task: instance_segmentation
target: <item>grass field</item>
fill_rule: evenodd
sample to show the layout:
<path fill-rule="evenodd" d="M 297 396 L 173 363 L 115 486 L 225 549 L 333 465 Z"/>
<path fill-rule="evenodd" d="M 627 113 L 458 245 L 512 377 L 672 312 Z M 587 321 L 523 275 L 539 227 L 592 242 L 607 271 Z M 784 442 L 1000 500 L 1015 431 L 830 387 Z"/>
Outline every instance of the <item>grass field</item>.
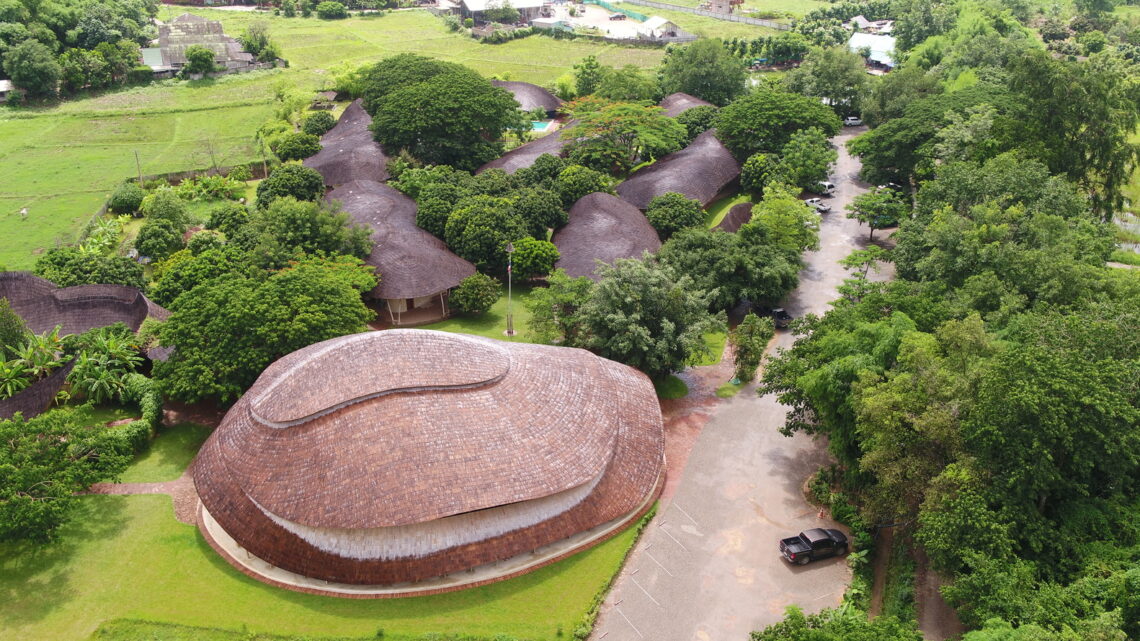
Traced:
<path fill-rule="evenodd" d="M 506 634 L 524 638 L 554 640 L 560 626 L 569 635 L 599 591 L 616 571 L 633 538 L 633 527 L 598 547 L 548 567 L 506 582 L 449 594 L 393 600 L 340 599 L 291 592 L 261 584 L 233 569 L 210 548 L 196 528 L 175 521 L 169 497 L 162 495 L 82 497 L 73 520 L 60 533 L 60 541 L 47 545 L 0 543 L 0 616 L 4 638 L 25 641 L 79 641 L 87 638 L 101 621 L 120 618 L 154 620 L 179 624 L 295 635 L 372 637 L 382 628 L 388 641 L 429 633 Z"/>
<path fill-rule="evenodd" d="M 318 90 L 335 64 L 371 62 L 400 52 L 414 52 L 466 64 L 484 74 L 549 84 L 584 56 L 595 53 L 604 64 L 655 67 L 663 55 L 663 50 L 533 37 L 496 45 L 482 45 L 468 37 L 447 32 L 440 21 L 423 11 L 401 11 L 379 18 L 332 21 L 255 16 L 269 21 L 272 37 L 280 43 L 291 67 L 193 82 L 169 81 L 65 102 L 52 107 L 28 109 L 0 108 L 0 164 L 6 169 L 0 185 L 0 265 L 12 269 L 30 268 L 38 254 L 59 242 L 72 242 L 119 181 L 138 172 L 152 174 L 246 162 L 256 158 L 252 134 L 272 113 L 273 87 L 281 82 L 306 90 Z M 236 35 L 255 17 L 245 13 L 194 8 L 193 12 L 224 22 L 227 32 Z M 182 8 L 162 8 L 165 16 Z"/>
<path fill-rule="evenodd" d="M 125 483 L 163 482 L 177 479 L 188 466 L 212 430 L 208 427 L 191 423 L 182 423 L 170 427 L 162 426 L 147 451 L 138 456 L 128 469 L 120 476 L 119 481 Z"/>
<path fill-rule="evenodd" d="M 421 326 L 422 329 L 427 329 L 476 335 L 514 342 L 534 342 L 527 323 L 532 315 L 525 309 L 524 304 L 533 288 L 529 285 L 513 285 L 512 308 L 513 323 L 516 334 L 511 337 L 505 336 L 508 300 L 505 285 L 501 297 L 488 311 L 477 315 L 459 315 L 433 324 Z"/>

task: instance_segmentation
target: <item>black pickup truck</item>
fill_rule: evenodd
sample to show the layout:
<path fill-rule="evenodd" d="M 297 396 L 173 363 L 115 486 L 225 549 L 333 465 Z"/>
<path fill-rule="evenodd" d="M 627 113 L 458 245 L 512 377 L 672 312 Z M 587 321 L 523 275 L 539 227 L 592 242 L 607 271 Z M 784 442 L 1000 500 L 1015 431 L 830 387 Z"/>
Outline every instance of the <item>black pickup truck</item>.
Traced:
<path fill-rule="evenodd" d="M 849 547 L 848 540 L 845 534 L 837 530 L 831 529 L 813 528 L 801 532 L 798 536 L 782 539 L 779 544 L 779 550 L 783 557 L 790 562 L 803 565 L 813 560 L 839 555 L 847 554 Z"/>

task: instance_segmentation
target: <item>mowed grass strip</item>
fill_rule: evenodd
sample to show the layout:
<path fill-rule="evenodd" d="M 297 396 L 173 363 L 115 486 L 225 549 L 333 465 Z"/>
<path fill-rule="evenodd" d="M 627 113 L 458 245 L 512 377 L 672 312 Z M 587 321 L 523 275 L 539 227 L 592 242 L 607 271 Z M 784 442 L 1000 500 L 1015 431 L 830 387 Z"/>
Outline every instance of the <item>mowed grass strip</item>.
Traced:
<path fill-rule="evenodd" d="M 373 637 L 380 628 L 391 641 L 432 633 L 492 636 L 504 634 L 531 639 L 554 639 L 560 626 L 568 636 L 589 607 L 594 596 L 617 570 L 635 534 L 632 527 L 593 549 L 521 577 L 474 589 L 440 595 L 390 600 L 341 599 L 291 592 L 260 583 L 233 569 L 210 548 L 195 528 L 174 520 L 170 498 L 163 495 L 83 497 L 72 521 L 62 529 L 58 542 L 47 545 L 0 543 L 0 615 L 4 637 L 26 641 L 80 641 L 89 637 L 102 621 L 124 618 L 233 630 L 327 637 Z"/>

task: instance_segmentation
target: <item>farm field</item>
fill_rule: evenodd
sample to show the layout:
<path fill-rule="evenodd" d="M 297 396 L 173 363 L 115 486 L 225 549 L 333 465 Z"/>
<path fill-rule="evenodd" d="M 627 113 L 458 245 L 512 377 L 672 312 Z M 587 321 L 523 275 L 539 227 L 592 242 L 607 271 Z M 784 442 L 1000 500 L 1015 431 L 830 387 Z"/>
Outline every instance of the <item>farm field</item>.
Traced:
<path fill-rule="evenodd" d="M 39 253 L 59 242 L 72 242 L 118 182 L 140 170 L 144 175 L 247 162 L 257 158 L 252 132 L 272 114 L 273 88 L 280 83 L 306 90 L 319 89 L 333 67 L 346 63 L 365 63 L 402 52 L 414 52 L 469 65 L 484 74 L 545 84 L 570 70 L 577 60 L 594 53 L 604 64 L 652 67 L 660 62 L 663 50 L 533 37 L 496 45 L 482 45 L 468 37 L 448 32 L 440 21 L 424 11 L 400 11 L 378 18 L 331 21 L 277 18 L 240 12 L 194 9 L 195 13 L 222 21 L 228 33 L 236 35 L 253 19 L 269 20 L 272 37 L 280 43 L 290 68 L 191 82 L 169 81 L 66 102 L 49 108 L 0 110 L 0 165 L 5 166 L 5 178 L 0 184 L 0 265 L 10 269 L 29 269 Z M 165 7 L 162 16 L 168 18 L 181 8 Z"/>

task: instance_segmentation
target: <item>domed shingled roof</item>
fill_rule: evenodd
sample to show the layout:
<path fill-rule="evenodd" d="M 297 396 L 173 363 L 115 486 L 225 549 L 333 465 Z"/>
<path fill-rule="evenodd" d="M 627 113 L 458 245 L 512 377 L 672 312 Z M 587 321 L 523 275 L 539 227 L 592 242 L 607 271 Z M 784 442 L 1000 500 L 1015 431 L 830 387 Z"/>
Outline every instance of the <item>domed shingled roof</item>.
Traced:
<path fill-rule="evenodd" d="M 433 295 L 456 286 L 465 278 L 475 272 L 475 267 L 469 262 L 452 253 L 443 242 L 415 224 L 417 207 L 414 201 L 388 185 L 370 180 L 359 180 L 344 184 L 326 195 L 328 201 L 338 201 L 354 222 L 372 229 L 373 250 L 365 262 L 376 267 L 380 275 L 380 283 L 371 293 L 377 297 L 385 299 L 412 298 Z"/>
<path fill-rule="evenodd" d="M 563 101 L 548 90 L 536 85 L 524 82 L 491 80 L 491 84 L 496 87 L 502 88 L 511 93 L 519 105 L 521 110 L 529 112 L 537 108 L 541 108 L 549 113 L 557 111 L 562 105 Z"/>
<path fill-rule="evenodd" d="M 647 251 L 654 253 L 662 246 L 659 237 L 642 212 L 624 200 L 600 191 L 587 195 L 577 201 L 568 212 L 568 224 L 556 231 L 551 241 L 557 246 L 561 256 L 555 265 L 573 277 L 586 276 L 596 280 L 597 260 L 612 264 L 617 258 L 639 258 Z"/>
<path fill-rule="evenodd" d="M 322 150 L 316 154 L 303 160 L 302 164 L 317 171 L 322 175 L 327 185 L 334 187 L 356 180 L 367 180 L 384 181 L 388 179 L 387 158 L 369 130 L 372 119 L 362 107 L 362 102 L 358 99 L 349 105 L 339 119 L 336 125 L 321 138 Z"/>
<path fill-rule="evenodd" d="M 668 95 L 657 104 L 664 109 L 665 115 L 674 118 L 693 108 L 703 106 L 716 106 L 711 103 L 688 94 L 679 92 Z"/>
<path fill-rule="evenodd" d="M 644 211 L 652 199 L 667 192 L 677 192 L 696 200 L 704 207 L 714 200 L 724 187 L 740 176 L 740 166 L 731 153 L 715 136 L 714 130 L 708 130 L 697 136 L 688 147 L 670 154 L 635 172 L 616 188 L 618 195 Z"/>
<path fill-rule="evenodd" d="M 499 342 L 484 338 L 424 330 L 389 330 L 343 337 L 306 347 L 273 363 L 228 414 L 200 452 L 191 470 L 204 507 L 215 521 L 246 550 L 274 565 L 308 576 L 347 583 L 382 584 L 428 578 L 508 558 L 636 512 L 658 488 L 663 468 L 663 431 L 653 385 L 637 371 L 578 349 Z"/>

